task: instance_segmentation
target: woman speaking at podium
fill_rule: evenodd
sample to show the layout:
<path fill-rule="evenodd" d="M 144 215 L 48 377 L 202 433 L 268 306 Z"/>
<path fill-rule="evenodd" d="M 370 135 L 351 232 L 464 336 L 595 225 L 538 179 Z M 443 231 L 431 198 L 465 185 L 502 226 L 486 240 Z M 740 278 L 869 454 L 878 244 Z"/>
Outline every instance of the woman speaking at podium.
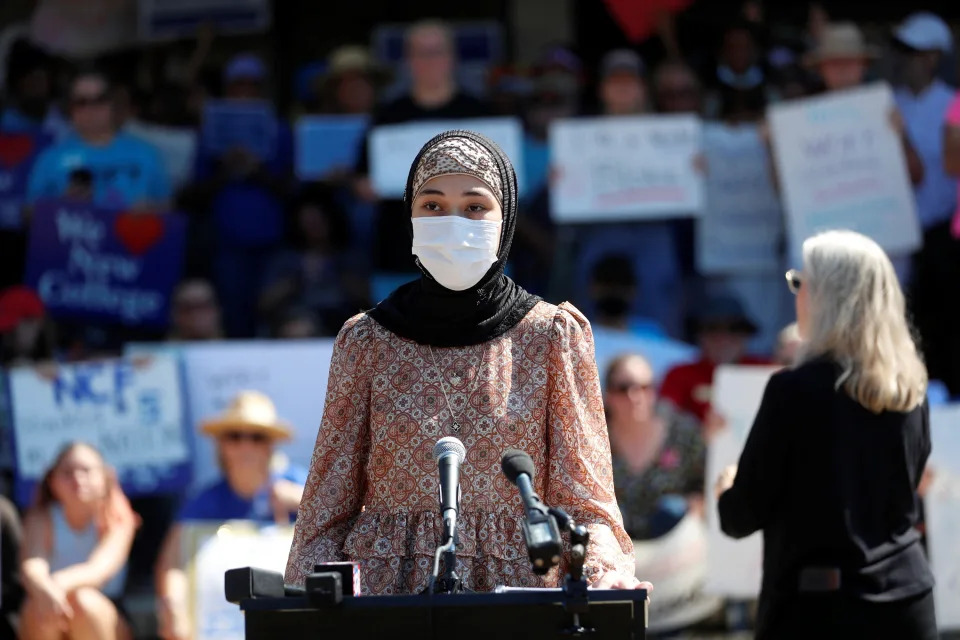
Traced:
<path fill-rule="evenodd" d="M 506 449 L 519 448 L 532 455 L 536 468 L 535 489 L 548 505 L 562 508 L 591 534 L 584 575 L 593 586 L 611 588 L 650 586 L 634 578 L 633 544 L 625 532 L 613 489 L 610 452 L 590 326 L 584 316 L 569 303 L 553 306 L 528 293 L 503 274 L 518 216 L 516 175 L 508 158 L 491 140 L 472 132 L 448 131 L 427 142 L 414 161 L 405 190 L 414 253 L 422 276 L 399 288 L 370 312 L 353 317 L 344 325 L 335 342 L 325 406 L 286 571 L 286 582 L 300 585 L 318 562 L 359 561 L 363 594 L 419 593 L 428 583 L 441 534 L 436 463 L 432 453 L 438 439 L 450 435 L 462 440 L 468 454 L 461 467 L 462 496 L 458 523 L 458 571 L 467 589 L 486 592 L 497 586 L 559 586 L 564 565 L 537 577 L 528 562 L 522 530 L 523 509 L 515 487 L 500 473 L 500 457 Z"/>

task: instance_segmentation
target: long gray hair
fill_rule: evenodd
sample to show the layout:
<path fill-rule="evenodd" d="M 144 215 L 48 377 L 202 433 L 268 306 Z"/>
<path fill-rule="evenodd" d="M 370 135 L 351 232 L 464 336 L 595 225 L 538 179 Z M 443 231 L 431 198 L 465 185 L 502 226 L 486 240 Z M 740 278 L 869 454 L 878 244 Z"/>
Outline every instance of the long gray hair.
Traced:
<path fill-rule="evenodd" d="M 841 387 L 862 406 L 877 414 L 885 410 L 908 412 L 923 402 L 928 379 L 927 372 L 907 323 L 904 297 L 891 262 L 882 249 L 870 238 L 851 231 L 828 231 L 809 238 L 803 243 L 804 287 L 809 287 L 809 325 L 804 346 L 799 359 L 803 362 L 824 354 L 830 355 L 842 365 L 843 373 L 837 381 L 837 388 Z"/>

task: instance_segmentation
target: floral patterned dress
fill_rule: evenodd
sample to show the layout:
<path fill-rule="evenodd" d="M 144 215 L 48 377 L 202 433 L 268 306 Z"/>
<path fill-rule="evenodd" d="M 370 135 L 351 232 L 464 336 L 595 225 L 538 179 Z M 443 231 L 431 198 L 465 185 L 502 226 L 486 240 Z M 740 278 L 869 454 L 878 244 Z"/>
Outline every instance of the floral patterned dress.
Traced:
<path fill-rule="evenodd" d="M 532 456 L 536 467 L 535 489 L 547 504 L 562 508 L 591 532 L 584 575 L 591 581 L 607 571 L 633 576 L 633 544 L 624 529 L 614 493 L 610 451 L 589 323 L 571 304 L 556 306 L 540 302 L 513 329 L 481 345 L 435 349 L 394 335 L 364 314 L 347 321 L 335 343 L 324 412 L 299 512 L 285 581 L 301 585 L 316 563 L 351 560 L 360 562 L 363 594 L 417 593 L 427 585 L 442 528 L 437 497 L 437 466 L 432 453 L 437 439 L 451 434 L 463 441 L 468 455 L 461 467 L 462 495 L 458 525 L 458 571 L 468 589 L 487 592 L 498 586 L 558 586 L 566 567 L 562 566 L 541 577 L 531 571 L 522 532 L 523 510 L 517 489 L 501 474 L 500 457 L 507 448 L 520 448 Z"/>

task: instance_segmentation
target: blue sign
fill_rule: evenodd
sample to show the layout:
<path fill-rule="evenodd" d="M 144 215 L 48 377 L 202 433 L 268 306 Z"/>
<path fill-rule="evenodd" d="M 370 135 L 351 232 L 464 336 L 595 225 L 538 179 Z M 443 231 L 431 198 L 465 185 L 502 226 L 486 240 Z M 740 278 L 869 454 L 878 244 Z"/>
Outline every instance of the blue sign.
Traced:
<path fill-rule="evenodd" d="M 169 322 L 169 298 L 182 272 L 186 227 L 186 220 L 178 214 L 153 214 L 121 212 L 99 208 L 91 204 L 60 201 L 41 201 L 35 208 L 32 220 L 27 262 L 27 284 L 38 292 L 52 316 L 122 324 L 129 326 L 164 328 Z"/>
<path fill-rule="evenodd" d="M 296 124 L 296 169 L 297 177 L 302 180 L 313 180 L 325 178 L 331 171 L 339 169 L 352 170 L 356 164 L 361 146 L 368 127 L 369 118 L 365 116 L 304 116 Z"/>
<path fill-rule="evenodd" d="M 183 398 L 181 369 L 176 356 L 159 355 L 151 358 L 133 358 L 70 364 L 12 368 L 8 376 L 14 439 L 17 501 L 21 504 L 29 503 L 36 486 L 66 444 L 78 441 L 94 445 L 116 471 L 125 491 L 132 496 L 181 490 L 188 485 L 191 477 L 191 439 L 188 433 L 187 408 Z"/>
<path fill-rule="evenodd" d="M 0 132 L 0 229 L 19 229 L 22 225 L 22 213 L 30 172 L 39 153 L 52 142 L 48 136 L 20 133 Z"/>
<path fill-rule="evenodd" d="M 204 105 L 202 135 L 202 153 L 217 156 L 240 147 L 253 154 L 262 161 L 266 162 L 273 158 L 277 151 L 279 131 L 278 122 L 272 107 L 268 102 L 260 100 L 210 100 Z"/>

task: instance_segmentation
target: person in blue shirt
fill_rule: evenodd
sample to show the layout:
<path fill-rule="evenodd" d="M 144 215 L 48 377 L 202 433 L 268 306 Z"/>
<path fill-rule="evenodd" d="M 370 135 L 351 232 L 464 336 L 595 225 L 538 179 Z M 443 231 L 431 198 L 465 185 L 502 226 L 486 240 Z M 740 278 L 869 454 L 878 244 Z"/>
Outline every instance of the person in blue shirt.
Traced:
<path fill-rule="evenodd" d="M 214 151 L 212 127 L 201 134 L 195 172 L 196 182 L 187 194 L 197 211 L 210 212 L 216 244 L 211 256 L 213 279 L 224 310 L 224 330 L 229 337 L 253 337 L 256 332 L 258 288 L 249 284 L 261 282 L 270 260 L 283 241 L 285 232 L 285 202 L 293 190 L 293 136 L 290 127 L 279 118 L 275 118 L 276 141 L 266 156 L 242 144 L 235 145 L 223 153 Z M 241 103 L 262 102 L 266 98 L 267 68 L 261 59 L 251 54 L 242 54 L 230 61 L 223 72 L 224 100 Z"/>
<path fill-rule="evenodd" d="M 69 99 L 70 117 L 74 132 L 61 142 L 46 149 L 37 160 L 30 175 L 26 201 L 31 205 L 44 198 L 59 198 L 64 196 L 72 174 L 79 169 L 87 169 L 93 176 L 93 201 L 101 206 L 123 208 L 164 210 L 168 205 L 171 195 L 170 182 L 160 154 L 152 145 L 117 130 L 111 87 L 106 77 L 98 72 L 82 72 L 72 83 Z"/>
<path fill-rule="evenodd" d="M 218 461 L 223 475 L 221 479 L 188 498 L 182 506 L 175 523 L 167 535 L 156 569 L 156 576 L 159 635 L 166 639 L 184 639 L 192 637 L 189 627 L 188 583 L 183 567 L 187 559 L 180 555 L 183 526 L 189 522 L 219 523 L 231 520 L 243 520 L 266 524 L 289 524 L 296 517 L 307 476 L 306 469 L 288 469 L 280 473 L 270 469 L 276 443 L 291 438 L 292 428 L 278 418 L 275 407 L 269 397 L 257 391 L 243 391 L 236 395 L 224 413 L 201 424 L 201 432 L 216 440 Z"/>

